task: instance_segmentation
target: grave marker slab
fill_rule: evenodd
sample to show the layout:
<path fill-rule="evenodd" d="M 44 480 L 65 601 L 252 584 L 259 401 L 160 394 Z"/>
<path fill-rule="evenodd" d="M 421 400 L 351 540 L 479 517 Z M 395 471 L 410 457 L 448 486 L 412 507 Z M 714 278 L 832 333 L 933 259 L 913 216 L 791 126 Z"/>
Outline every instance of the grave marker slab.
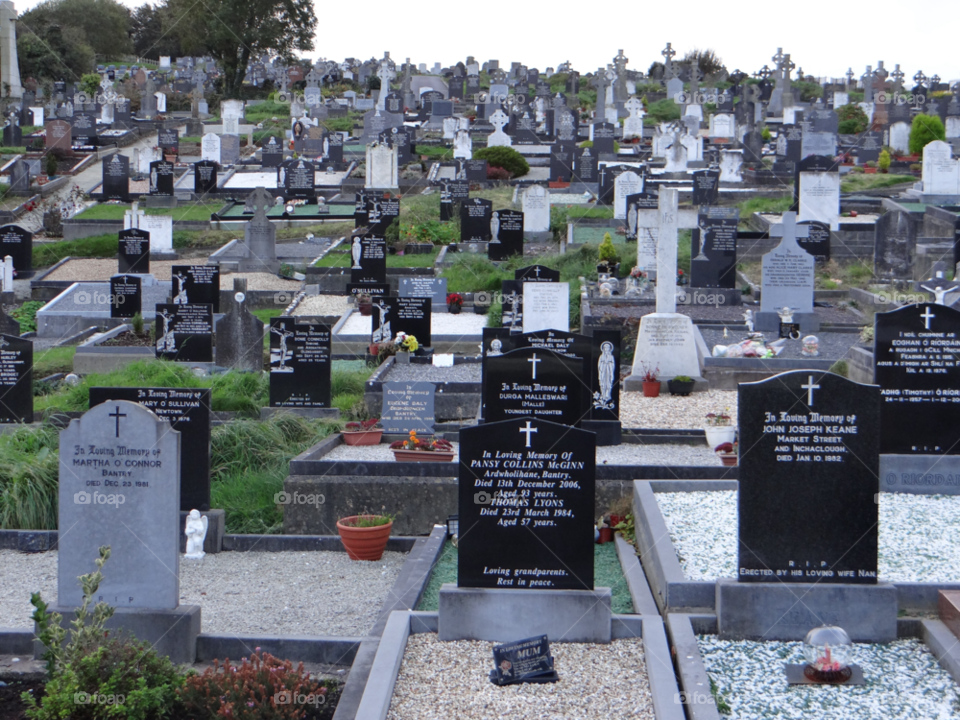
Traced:
<path fill-rule="evenodd" d="M 218 162 L 210 160 L 203 160 L 194 164 L 194 192 L 197 194 L 207 194 L 212 192 L 216 192 L 218 184 Z"/>
<path fill-rule="evenodd" d="M 149 179 L 149 194 L 153 195 L 168 196 L 174 196 L 174 164 L 163 160 L 150 162 Z"/>
<path fill-rule="evenodd" d="M 181 362 L 213 362 L 213 312 L 211 304 L 157 304 L 156 309 L 157 327 L 156 358 Z"/>
<path fill-rule="evenodd" d="M 431 298 L 434 306 L 441 307 L 446 306 L 447 288 L 447 279 L 427 276 L 400 277 L 399 284 L 399 297 L 424 297 Z"/>
<path fill-rule="evenodd" d="M 352 266 L 351 271 L 351 283 L 356 284 L 368 283 L 375 284 L 386 284 L 386 257 L 387 253 L 385 238 L 366 235 L 362 237 L 354 236 L 351 249 Z"/>
<path fill-rule="evenodd" d="M 523 287 L 523 332 L 528 333 L 546 330 L 559 330 L 565 332 L 569 332 L 569 283 L 546 283 L 524 282 Z"/>
<path fill-rule="evenodd" d="M 138 228 L 131 228 L 118 232 L 118 274 L 148 274 L 150 270 L 150 233 Z"/>
<path fill-rule="evenodd" d="M 142 283 L 141 278 L 135 275 L 115 275 L 110 278 L 110 318 L 131 318 L 142 311 Z"/>
<path fill-rule="evenodd" d="M 20 273 L 32 270 L 33 233 L 18 225 L 11 224 L 0 227 L 0 257 L 13 257 L 14 268 Z"/>
<path fill-rule="evenodd" d="M 735 208 L 724 208 L 712 206 L 700 206 L 698 216 L 698 227 L 693 229 L 691 239 L 691 262 L 690 285 L 696 288 L 735 288 L 737 284 L 736 274 L 737 254 L 736 249 L 737 229 L 739 221 L 739 210 Z"/>
<path fill-rule="evenodd" d="M 586 411 L 583 405 L 583 360 L 566 357 L 543 348 L 523 347 L 497 356 L 487 357 L 485 362 L 483 388 L 484 416 L 488 423 L 530 415 L 571 426 L 578 426 Z"/>
<path fill-rule="evenodd" d="M 331 345 L 332 337 L 331 328 L 325 324 L 298 323 L 292 318 L 270 318 L 270 407 L 331 408 L 331 370 L 332 366 Z"/>
<path fill-rule="evenodd" d="M 33 344 L 31 340 L 4 334 L 0 336 L 0 423 L 32 423 L 34 418 L 32 376 L 33 378 Z"/>
<path fill-rule="evenodd" d="M 719 190 L 720 170 L 707 170 L 693 172 L 693 183 L 692 204 L 695 206 L 708 205 L 714 205 L 719 199 Z"/>
<path fill-rule="evenodd" d="M 422 434 L 433 435 L 436 420 L 434 407 L 436 385 L 428 382 L 384 382 L 383 387 L 383 396 L 381 422 L 384 432 L 408 434 L 411 430 Z"/>
<path fill-rule="evenodd" d="M 472 198 L 461 205 L 461 242 L 488 242 L 491 236 L 492 201 L 479 198 Z"/>
<path fill-rule="evenodd" d="M 497 261 L 505 260 L 514 255 L 522 255 L 524 238 L 525 222 L 525 214 L 519 211 L 505 210 L 499 210 L 492 213 L 491 228 L 491 239 L 488 245 L 488 256 L 490 260 Z"/>
<path fill-rule="evenodd" d="M 118 152 L 111 157 L 102 161 L 102 193 L 105 200 L 118 200 L 125 203 L 130 201 L 129 187 L 130 169 L 130 159 Z"/>
<path fill-rule="evenodd" d="M 399 332 L 416 337 L 419 345 L 423 347 L 430 347 L 432 341 L 431 332 L 431 316 L 432 302 L 431 298 L 409 297 L 386 297 L 379 299 L 375 298 L 372 328 L 372 342 L 385 342 L 394 339 Z"/>

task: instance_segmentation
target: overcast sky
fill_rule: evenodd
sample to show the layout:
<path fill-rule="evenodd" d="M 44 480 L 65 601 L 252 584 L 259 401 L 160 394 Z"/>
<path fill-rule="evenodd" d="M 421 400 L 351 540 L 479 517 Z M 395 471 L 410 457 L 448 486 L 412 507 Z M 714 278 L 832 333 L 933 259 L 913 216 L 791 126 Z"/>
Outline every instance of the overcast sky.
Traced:
<path fill-rule="evenodd" d="M 551 2 L 433 2 L 403 3 L 396 0 L 365 0 L 361 3 L 316 3 L 319 19 L 315 49 L 308 57 L 333 59 L 381 57 L 386 50 L 398 64 L 408 57 L 415 63 L 451 65 L 471 54 L 481 63 L 494 57 L 507 69 L 513 60 L 544 70 L 568 60 L 583 74 L 609 63 L 622 47 L 632 69 L 646 71 L 669 41 L 681 56 L 692 48 L 713 48 L 731 71 L 738 68 L 750 74 L 767 64 L 780 46 L 807 75 L 841 77 L 851 66 L 859 79 L 868 64 L 875 68 L 880 59 L 891 72 L 897 62 L 910 79 L 919 69 L 929 76 L 938 73 L 943 80 L 960 78 L 960 54 L 955 41 L 960 23 L 960 0 L 917 0 L 910 2 L 879 0 L 855 4 L 826 0 L 807 0 L 797 3 L 724 2 L 634 3 L 558 0 Z M 20 12 L 38 4 L 38 0 L 16 1 Z M 131 8 L 143 4 L 134 0 L 120 0 Z"/>

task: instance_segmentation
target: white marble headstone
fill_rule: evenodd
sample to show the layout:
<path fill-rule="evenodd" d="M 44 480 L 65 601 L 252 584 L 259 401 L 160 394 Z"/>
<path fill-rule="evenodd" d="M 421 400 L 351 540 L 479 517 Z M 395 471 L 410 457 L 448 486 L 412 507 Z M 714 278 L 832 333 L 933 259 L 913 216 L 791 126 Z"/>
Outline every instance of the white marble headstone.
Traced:
<path fill-rule="evenodd" d="M 524 333 L 535 332 L 552 329 L 569 332 L 569 283 L 524 282 L 523 287 L 523 310 L 522 321 Z"/>

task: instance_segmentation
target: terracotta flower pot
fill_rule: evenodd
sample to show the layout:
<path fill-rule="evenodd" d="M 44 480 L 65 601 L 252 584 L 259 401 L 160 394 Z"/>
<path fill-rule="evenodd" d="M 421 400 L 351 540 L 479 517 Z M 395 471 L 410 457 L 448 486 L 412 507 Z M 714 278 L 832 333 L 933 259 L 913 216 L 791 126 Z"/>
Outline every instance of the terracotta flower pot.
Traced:
<path fill-rule="evenodd" d="M 645 381 L 641 384 L 643 385 L 643 393 L 645 397 L 658 397 L 660 393 L 660 381 Z"/>
<path fill-rule="evenodd" d="M 597 542 L 599 544 L 603 544 L 608 543 L 613 541 L 614 537 L 614 532 L 613 528 L 606 527 L 608 528 L 599 528 L 599 538 Z"/>
<path fill-rule="evenodd" d="M 719 453 L 718 451 L 717 455 L 720 459 L 724 467 L 725 466 L 736 466 L 738 461 L 738 455 L 735 453 Z"/>
<path fill-rule="evenodd" d="M 381 559 L 392 529 L 392 520 L 383 525 L 368 527 L 357 527 L 353 525 L 359 517 L 373 517 L 371 516 L 350 516 L 337 521 L 338 532 L 349 557 L 354 560 L 369 560 L 376 561 Z"/>
<path fill-rule="evenodd" d="M 372 303 L 362 303 L 358 305 L 358 310 L 361 316 L 372 316 Z"/>
<path fill-rule="evenodd" d="M 384 429 L 374 429 L 365 431 L 342 431 L 341 435 L 346 445 L 355 446 L 376 445 L 380 443 Z"/>
<path fill-rule="evenodd" d="M 399 462 L 452 462 L 454 457 L 454 452 L 448 452 L 427 451 L 409 450 L 402 450 L 394 449 L 395 460 Z"/>

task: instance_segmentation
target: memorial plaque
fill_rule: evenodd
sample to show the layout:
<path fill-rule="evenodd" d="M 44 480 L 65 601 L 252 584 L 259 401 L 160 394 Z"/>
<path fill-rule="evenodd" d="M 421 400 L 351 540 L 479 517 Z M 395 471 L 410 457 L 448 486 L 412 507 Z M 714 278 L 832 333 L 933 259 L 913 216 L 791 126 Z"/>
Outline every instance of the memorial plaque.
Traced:
<path fill-rule="evenodd" d="M 523 255 L 524 223 L 525 216 L 523 212 L 508 210 L 498 210 L 493 213 L 491 223 L 491 239 L 488 245 L 488 256 L 490 260 L 496 261 L 507 260 L 511 255 Z"/>
<path fill-rule="evenodd" d="M 83 605 L 83 589 L 77 581 L 78 574 L 96 571 L 94 562 L 102 545 L 112 548 L 108 568 L 99 586 L 96 599 L 113 607 L 175 609 L 179 606 L 180 512 L 181 435 L 151 411 L 137 404 L 121 400 L 95 406 L 60 433 L 59 454 L 59 528 L 69 528 L 70 540 L 59 544 L 57 601 L 60 606 L 75 608 Z"/>
<path fill-rule="evenodd" d="M 471 587 L 526 589 L 593 589 L 596 434 L 529 416 L 462 429 L 460 434 L 459 497 L 458 587 Z"/>
<path fill-rule="evenodd" d="M 301 159 L 280 164 L 277 169 L 277 186 L 283 190 L 284 199 L 316 199 L 315 178 L 315 166 L 311 163 Z"/>
<path fill-rule="evenodd" d="M 33 341 L 9 335 L 0 335 L 0 423 L 32 423 L 34 419 L 32 377 L 33 355 Z"/>
<path fill-rule="evenodd" d="M 434 408 L 436 385 L 428 382 L 384 382 L 381 421 L 384 432 L 407 434 L 411 431 L 432 436 L 436 420 Z"/>
<path fill-rule="evenodd" d="M 736 278 L 737 252 L 736 247 L 739 212 L 737 208 L 726 208 L 710 206 L 702 206 L 698 214 L 698 228 L 692 229 L 691 244 L 691 273 L 690 286 L 697 288 L 733 288 L 737 287 Z"/>
<path fill-rule="evenodd" d="M 515 280 L 525 282 L 560 282 L 560 271 L 541 265 L 532 265 L 515 270 L 514 277 Z"/>
<path fill-rule="evenodd" d="M 182 362 L 213 362 L 213 313 L 212 306 L 208 304 L 156 304 L 156 358 Z"/>
<path fill-rule="evenodd" d="M 141 278 L 135 275 L 115 275 L 110 278 L 110 318 L 131 318 L 142 311 L 142 288 Z"/>
<path fill-rule="evenodd" d="M 493 683 L 501 686 L 529 682 L 540 683 L 557 681 L 558 677 L 554 667 L 554 660 L 550 652 L 548 639 L 546 635 L 493 647 L 493 653 L 495 669 L 490 673 L 490 678 Z"/>
<path fill-rule="evenodd" d="M 486 358 L 483 388 L 484 416 L 487 423 L 530 415 L 571 426 L 578 426 L 584 414 L 582 386 L 583 382 L 583 361 L 562 356 L 549 350 L 533 347 L 523 347 L 498 356 Z"/>
<path fill-rule="evenodd" d="M 367 235 L 363 237 L 354 236 L 351 246 L 351 283 L 356 284 L 368 283 L 373 284 L 386 284 L 386 257 L 387 253 L 385 238 Z"/>
<path fill-rule="evenodd" d="M 960 455 L 960 445 L 957 441 L 957 428 L 960 424 L 960 311 L 944 305 L 921 303 L 875 315 L 874 355 L 875 359 L 874 380 L 880 387 L 880 452 L 896 454 Z"/>
<path fill-rule="evenodd" d="M 550 156 L 550 169 L 549 180 L 552 182 L 571 182 L 573 177 L 574 171 L 575 159 L 577 152 L 576 145 L 572 142 L 558 142 L 552 146 Z"/>
<path fill-rule="evenodd" d="M 117 200 L 123 202 L 130 202 L 129 185 L 129 158 L 117 152 L 111 157 L 102 161 L 102 194 L 104 200 Z"/>
<path fill-rule="evenodd" d="M 212 304 L 214 314 L 220 312 L 220 271 L 218 265 L 202 265 L 182 266 L 174 265 L 171 269 L 173 303 L 178 305 L 193 304 Z"/>
<path fill-rule="evenodd" d="M 216 192 L 218 184 L 218 163 L 210 160 L 203 160 L 194 164 L 194 192 L 197 194 L 204 194 Z"/>
<path fill-rule="evenodd" d="M 202 388 L 91 387 L 89 391 L 89 408 L 111 401 L 123 400 L 135 403 L 150 410 L 170 425 L 170 429 L 180 432 L 182 459 L 180 466 L 180 511 L 200 510 L 205 511 L 210 510 L 210 487 L 211 389 Z"/>
<path fill-rule="evenodd" d="M 367 223 L 369 230 L 369 234 L 376 236 L 384 236 L 388 227 L 400 216 L 400 198 L 378 193 L 368 193 L 365 197 Z"/>
<path fill-rule="evenodd" d="M 150 233 L 135 227 L 118 232 L 118 274 L 148 274 L 150 270 Z"/>
<path fill-rule="evenodd" d="M 805 237 L 798 237 L 797 242 L 799 246 L 815 257 L 816 261 L 828 261 L 830 258 L 830 251 L 831 237 L 829 225 L 820 222 L 812 221 L 807 221 L 802 223 L 798 223 L 798 226 L 809 226 L 808 235 Z"/>
<path fill-rule="evenodd" d="M 415 336 L 421 347 L 430 347 L 432 341 L 431 332 L 431 314 L 432 302 L 431 298 L 405 297 L 386 297 L 380 299 L 374 298 L 372 330 L 372 342 L 386 342 L 394 339 L 399 332 Z"/>
<path fill-rule="evenodd" d="M 270 318 L 270 362 L 269 371 L 271 407 L 322 408 L 331 408 L 331 372 L 332 364 L 331 347 L 332 337 L 331 328 L 324 324 L 297 323 L 294 318 Z"/>
<path fill-rule="evenodd" d="M 797 370 L 739 386 L 739 444 L 742 449 L 739 462 L 739 550 L 738 579 L 742 582 L 778 582 L 873 584 L 877 582 L 878 532 L 877 477 L 879 470 L 880 417 L 880 389 L 876 386 L 859 384 L 832 373 Z"/>
<path fill-rule="evenodd" d="M 492 201 L 478 198 L 472 198 L 461 205 L 461 242 L 485 242 L 491 239 Z"/>
<path fill-rule="evenodd" d="M 162 161 L 154 161 L 149 164 L 149 194 L 153 195 L 170 196 L 174 195 L 174 167 L 173 163 Z"/>
<path fill-rule="evenodd" d="M 9 256 L 13 258 L 14 269 L 19 273 L 32 270 L 33 233 L 19 226 L 11 224 L 0 227 L 0 258 Z"/>
<path fill-rule="evenodd" d="M 720 174 L 719 170 L 701 170 L 693 173 L 693 195 L 692 204 L 695 206 L 715 204 L 719 198 L 719 182 Z"/>
<path fill-rule="evenodd" d="M 72 144 L 83 147 L 95 146 L 97 137 L 96 128 L 96 119 L 91 113 L 75 112 L 72 121 Z"/>
<path fill-rule="evenodd" d="M 55 148 L 60 148 L 68 150 L 72 147 L 72 127 L 70 123 L 64 120 L 55 120 L 46 123 L 45 128 L 46 133 L 45 140 L 45 149 L 49 150 Z"/>
<path fill-rule="evenodd" d="M 442 307 L 446 305 L 447 289 L 447 279 L 428 276 L 414 276 L 410 277 L 401 277 L 399 281 L 399 297 L 424 297 L 431 298 L 435 306 Z"/>
<path fill-rule="evenodd" d="M 619 421 L 620 393 L 621 335 L 620 330 L 602 330 L 596 329 L 590 338 L 591 342 L 590 382 L 589 387 L 591 395 L 591 419 Z"/>
<path fill-rule="evenodd" d="M 481 159 L 471 159 L 467 160 L 461 160 L 463 171 L 463 176 L 468 183 L 473 182 L 479 183 L 487 181 L 488 161 Z"/>

